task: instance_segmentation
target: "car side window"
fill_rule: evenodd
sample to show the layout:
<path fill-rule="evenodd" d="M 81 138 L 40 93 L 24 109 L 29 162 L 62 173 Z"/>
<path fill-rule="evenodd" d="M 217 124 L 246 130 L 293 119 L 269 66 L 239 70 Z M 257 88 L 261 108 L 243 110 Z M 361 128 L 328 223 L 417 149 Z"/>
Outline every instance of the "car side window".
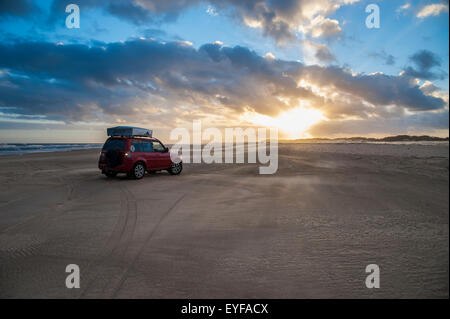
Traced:
<path fill-rule="evenodd" d="M 152 152 L 153 150 L 152 144 L 153 143 L 144 141 L 143 140 L 142 145 L 143 152 Z"/>
<path fill-rule="evenodd" d="M 158 152 L 164 152 L 165 150 L 165 149 L 162 144 L 156 141 L 154 141 L 152 142 L 153 146 L 153 151 Z"/>
<path fill-rule="evenodd" d="M 136 140 L 132 140 L 132 143 L 130 149 L 131 152 L 143 152 L 143 146 L 142 148 L 143 144 L 140 142 L 142 141 Z"/>

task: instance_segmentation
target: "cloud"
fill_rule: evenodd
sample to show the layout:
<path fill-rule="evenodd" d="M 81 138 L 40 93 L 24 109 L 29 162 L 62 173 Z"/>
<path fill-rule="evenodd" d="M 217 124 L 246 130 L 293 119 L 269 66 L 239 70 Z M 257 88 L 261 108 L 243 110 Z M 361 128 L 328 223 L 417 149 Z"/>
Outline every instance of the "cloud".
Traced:
<path fill-rule="evenodd" d="M 319 46 L 315 54 L 315 57 L 321 61 L 327 62 L 331 62 L 336 61 L 336 58 L 326 46 L 322 45 L 320 46 Z"/>
<path fill-rule="evenodd" d="M 420 69 L 429 69 L 435 66 L 440 66 L 441 64 L 440 60 L 438 56 L 432 52 L 427 50 L 421 50 L 410 57 L 410 60 L 414 62 Z"/>
<path fill-rule="evenodd" d="M 29 0 L 16 0 L 14 1 L 0 1 L 0 16 L 26 16 L 33 12 L 33 10 L 37 9 L 33 3 Z"/>
<path fill-rule="evenodd" d="M 326 44 L 305 40 L 302 43 L 302 50 L 305 61 L 309 64 L 318 64 L 329 63 L 337 61 L 335 56 L 331 52 Z"/>
<path fill-rule="evenodd" d="M 447 4 L 443 3 L 438 3 L 440 4 L 434 4 L 426 5 L 420 9 L 416 16 L 417 17 L 422 19 L 431 16 L 437 16 L 443 12 L 448 12 L 448 2 Z"/>
<path fill-rule="evenodd" d="M 411 8 L 411 4 L 408 2 L 403 5 L 397 8 L 396 12 L 399 14 L 410 9 Z"/>
<path fill-rule="evenodd" d="M 206 13 L 212 16 L 217 16 L 218 14 L 216 10 L 213 6 L 209 5 L 208 6 L 208 7 L 206 11 Z"/>
<path fill-rule="evenodd" d="M 116 0 L 112 1 L 92 0 L 77 0 L 76 4 L 83 10 L 99 8 L 104 10 L 112 15 L 119 17 L 121 19 L 140 25 L 151 23 L 156 24 L 163 22 L 173 21 L 177 19 L 180 13 L 190 7 L 202 2 L 202 0 Z M 51 11 L 53 12 L 52 16 L 56 16 L 56 12 L 62 13 L 69 2 L 62 0 L 55 0 L 52 2 Z"/>
<path fill-rule="evenodd" d="M 122 18 L 126 20 L 132 21 L 138 24 L 142 24 L 146 22 L 152 21 L 152 16 L 151 18 L 150 12 L 139 6 L 132 3 L 125 3 L 121 1 L 113 1 L 108 4 L 107 8 L 108 12 L 118 17 Z"/>
<path fill-rule="evenodd" d="M 123 0 L 108 1 L 92 0 L 80 0 L 76 3 L 82 8 L 101 8 L 107 12 L 120 18 L 137 24 L 160 23 L 174 20 L 184 11 L 201 3 L 208 3 L 207 14 L 216 15 L 222 12 L 233 17 L 243 24 L 252 27 L 260 28 L 265 36 L 271 37 L 279 44 L 286 44 L 297 39 L 296 32 L 304 32 L 314 38 L 320 37 L 329 40 L 342 35 L 342 30 L 337 19 L 326 18 L 344 5 L 351 4 L 360 0 L 233 0 L 133 0 L 129 1 Z M 52 12 L 63 12 L 67 2 L 62 0 L 55 0 L 52 5 Z"/>
<path fill-rule="evenodd" d="M 379 51 L 381 52 L 369 52 L 368 54 L 369 56 L 374 58 L 383 60 L 384 64 L 389 65 L 393 65 L 396 63 L 396 59 L 392 54 L 388 54 L 383 50 Z"/>
<path fill-rule="evenodd" d="M 430 81 L 426 81 L 421 85 L 421 89 L 425 94 L 430 95 L 436 92 L 440 91 L 438 87 L 431 82 Z"/>
<path fill-rule="evenodd" d="M 359 101 L 368 103 L 374 115 L 384 111 L 384 107 L 391 106 L 395 106 L 394 110 L 403 108 L 412 111 L 422 111 L 440 109 L 444 107 L 445 103 L 442 99 L 431 96 L 425 95 L 416 84 L 407 77 L 402 75 L 398 76 L 386 75 L 382 73 L 368 74 L 355 74 L 349 70 L 336 66 L 309 66 L 301 69 L 299 77 L 306 81 L 330 92 L 338 97 L 341 96 L 352 101 Z M 378 106 L 382 107 L 377 109 Z"/>
<path fill-rule="evenodd" d="M 206 44 L 197 49 L 188 43 L 180 41 L 162 42 L 152 39 L 134 39 L 123 42 L 113 43 L 95 43 L 90 46 L 78 44 L 60 45 L 44 42 L 31 42 L 0 44 L 0 105 L 4 109 L 2 113 L 43 116 L 47 119 L 67 122 L 88 121 L 114 122 L 118 120 L 132 122 L 136 121 L 158 123 L 162 126 L 174 126 L 177 122 L 198 118 L 221 118 L 230 121 L 249 110 L 273 117 L 304 102 L 322 111 L 325 117 L 332 121 L 353 118 L 364 119 L 401 117 L 407 112 L 433 112 L 445 109 L 448 102 L 428 87 L 421 87 L 409 77 L 404 75 L 396 76 L 381 74 L 359 74 L 337 66 L 308 66 L 298 62 L 281 60 L 271 56 L 261 56 L 245 47 L 227 47 L 217 43 Z"/>
<path fill-rule="evenodd" d="M 426 50 L 422 50 L 417 52 L 413 55 L 408 58 L 413 63 L 415 67 L 409 66 L 404 70 L 404 75 L 422 79 L 445 79 L 447 75 L 444 71 L 431 71 L 436 67 L 441 66 L 441 61 L 439 57 L 431 51 Z"/>
<path fill-rule="evenodd" d="M 327 16 L 332 14 L 343 5 L 351 4 L 360 0 L 280 0 L 276 1 L 270 0 L 210 0 L 218 10 L 225 9 L 231 9 L 235 17 L 246 25 L 260 28 L 266 36 L 273 38 L 278 44 L 282 45 L 297 39 L 296 32 L 302 32 L 314 38 L 321 38 L 330 40 L 341 35 L 342 31 L 338 20 L 327 18 Z"/>
<path fill-rule="evenodd" d="M 310 24 L 304 27 L 300 25 L 300 30 L 314 38 L 334 39 L 343 32 L 339 24 L 338 20 L 326 18 L 322 16 L 317 16 L 312 19 Z"/>
<path fill-rule="evenodd" d="M 22 112 L 26 114 L 65 115 L 68 121 L 91 120 L 98 114 L 109 115 L 127 115 L 131 118 L 136 116 L 134 109 L 137 104 L 145 100 L 144 108 L 153 107 L 166 109 L 171 105 L 177 106 L 186 105 L 193 108 L 198 106 L 208 108 L 223 107 L 235 112 L 241 112 L 246 108 L 251 108 L 261 113 L 272 115 L 291 106 L 290 101 L 281 101 L 276 97 L 315 99 L 315 95 L 303 88 L 298 88 L 294 79 L 283 75 L 284 70 L 293 66 L 288 63 L 262 57 L 244 47 L 223 47 L 219 44 L 207 44 L 197 50 L 185 42 L 176 41 L 167 43 L 147 39 L 145 40 L 132 40 L 122 43 L 97 44 L 94 48 L 83 45 L 58 45 L 50 43 L 19 43 L 0 46 L 0 68 L 9 70 L 2 75 L 0 105 L 14 107 L 16 112 Z"/>

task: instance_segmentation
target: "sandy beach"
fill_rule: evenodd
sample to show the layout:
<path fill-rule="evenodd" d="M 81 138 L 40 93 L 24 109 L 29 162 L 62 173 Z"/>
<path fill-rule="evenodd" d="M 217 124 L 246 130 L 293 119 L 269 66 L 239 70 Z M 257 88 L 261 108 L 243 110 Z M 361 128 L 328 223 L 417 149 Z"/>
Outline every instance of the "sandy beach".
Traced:
<path fill-rule="evenodd" d="M 404 144 L 281 144 L 279 148 L 279 169 L 275 175 L 258 175 L 258 164 L 186 164 L 181 175 L 172 176 L 165 172 L 150 174 L 140 181 L 119 176 L 111 180 L 101 175 L 97 167 L 99 150 L 91 150 L 0 156 L 0 298 L 449 298 L 449 143 L 432 145 Z M 365 266 L 376 263 L 381 268 L 381 288 L 367 290 Z M 67 289 L 65 268 L 68 264 L 78 264 L 81 272 L 81 289 Z"/>

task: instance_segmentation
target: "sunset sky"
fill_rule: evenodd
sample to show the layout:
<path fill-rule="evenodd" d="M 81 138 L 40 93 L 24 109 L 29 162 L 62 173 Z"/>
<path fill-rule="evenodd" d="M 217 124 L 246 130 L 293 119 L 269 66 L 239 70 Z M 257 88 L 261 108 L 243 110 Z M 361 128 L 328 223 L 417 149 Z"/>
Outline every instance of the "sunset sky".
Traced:
<path fill-rule="evenodd" d="M 143 0 L 125 1 L 73 0 L 35 1 L 17 0 L 0 2 L 0 142 L 104 142 L 106 126 L 131 125 L 152 128 L 158 137 L 166 140 L 171 129 L 178 127 L 192 127 L 192 120 L 202 120 L 204 127 L 277 126 L 283 138 L 362 136 L 382 136 L 398 134 L 424 134 L 448 137 L 449 1 L 267 0 Z M 372 2 L 380 7 L 380 28 L 367 29 L 365 8 Z M 80 7 L 80 28 L 66 29 L 66 7 L 71 2 Z"/>

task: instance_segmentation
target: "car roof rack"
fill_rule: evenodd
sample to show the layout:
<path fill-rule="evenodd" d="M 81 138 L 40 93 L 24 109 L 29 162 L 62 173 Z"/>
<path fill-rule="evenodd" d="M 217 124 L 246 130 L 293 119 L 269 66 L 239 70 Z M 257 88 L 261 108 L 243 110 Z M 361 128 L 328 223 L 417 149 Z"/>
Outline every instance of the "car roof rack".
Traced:
<path fill-rule="evenodd" d="M 116 126 L 118 127 L 107 128 L 107 136 L 113 136 L 132 137 L 153 137 L 152 134 L 152 130 L 143 128 L 127 126 Z"/>

